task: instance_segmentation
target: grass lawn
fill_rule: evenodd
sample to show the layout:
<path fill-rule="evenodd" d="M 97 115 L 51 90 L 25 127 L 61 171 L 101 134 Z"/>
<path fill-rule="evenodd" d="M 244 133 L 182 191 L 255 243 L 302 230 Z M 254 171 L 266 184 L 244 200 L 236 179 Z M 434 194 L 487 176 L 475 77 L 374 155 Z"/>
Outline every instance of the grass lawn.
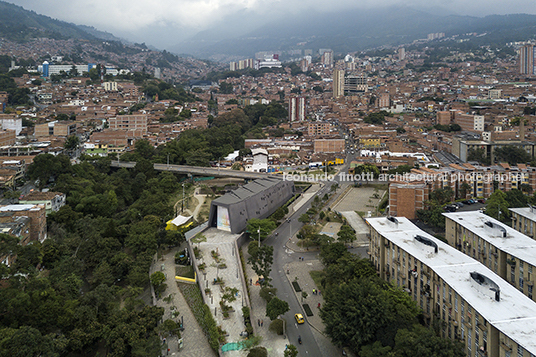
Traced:
<path fill-rule="evenodd" d="M 321 282 L 325 275 L 324 271 L 309 271 L 310 275 L 314 282 L 317 288 L 323 290 L 324 288 L 321 283 Z"/>
<path fill-rule="evenodd" d="M 179 276 L 189 278 L 194 278 L 194 271 L 192 266 L 176 266 L 176 275 Z"/>

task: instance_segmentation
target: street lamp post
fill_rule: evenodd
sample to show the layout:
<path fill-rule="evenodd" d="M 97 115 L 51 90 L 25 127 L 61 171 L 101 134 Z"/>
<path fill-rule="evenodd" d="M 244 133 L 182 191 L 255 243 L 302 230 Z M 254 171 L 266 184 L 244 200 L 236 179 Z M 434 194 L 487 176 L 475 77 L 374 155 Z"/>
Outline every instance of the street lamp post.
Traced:
<path fill-rule="evenodd" d="M 290 218 L 289 223 L 289 241 L 291 240 L 292 236 L 292 221 Z"/>
<path fill-rule="evenodd" d="M 182 193 L 182 200 L 181 209 L 181 213 L 183 213 L 184 207 L 184 198 L 185 192 L 184 187 L 184 183 L 182 183 L 183 192 Z"/>
<path fill-rule="evenodd" d="M 260 249 L 260 226 L 258 229 L 258 246 Z"/>

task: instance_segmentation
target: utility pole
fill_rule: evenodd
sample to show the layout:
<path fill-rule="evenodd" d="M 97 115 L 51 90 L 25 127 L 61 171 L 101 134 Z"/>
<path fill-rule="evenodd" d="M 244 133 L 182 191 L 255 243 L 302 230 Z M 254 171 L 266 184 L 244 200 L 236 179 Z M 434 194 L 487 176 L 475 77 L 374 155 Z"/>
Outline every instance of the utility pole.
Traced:
<path fill-rule="evenodd" d="M 260 249 L 260 226 L 258 229 L 258 246 Z"/>

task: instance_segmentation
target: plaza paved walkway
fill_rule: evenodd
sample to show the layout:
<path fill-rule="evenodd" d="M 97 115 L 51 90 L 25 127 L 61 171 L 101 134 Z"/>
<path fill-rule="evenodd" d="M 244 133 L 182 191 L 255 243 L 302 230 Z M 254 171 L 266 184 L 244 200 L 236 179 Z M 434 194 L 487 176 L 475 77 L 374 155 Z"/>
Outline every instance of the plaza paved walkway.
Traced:
<path fill-rule="evenodd" d="M 208 357 L 216 355 L 209 345 L 206 337 L 181 293 L 175 280 L 175 271 L 174 256 L 179 247 L 166 253 L 157 261 L 152 265 L 150 273 L 161 270 L 166 276 L 166 281 L 167 287 L 161 299 L 152 298 L 154 305 L 165 308 L 163 320 L 171 319 L 177 322 L 183 321 L 184 329 L 181 333 L 183 341 L 183 347 L 179 352 L 178 340 L 176 337 L 168 338 L 163 343 L 163 347 L 162 351 L 163 355 L 175 356 L 198 357 Z M 173 318 L 173 311 L 178 311 L 179 315 Z M 169 303 L 163 300 L 171 295 L 170 302 Z"/>

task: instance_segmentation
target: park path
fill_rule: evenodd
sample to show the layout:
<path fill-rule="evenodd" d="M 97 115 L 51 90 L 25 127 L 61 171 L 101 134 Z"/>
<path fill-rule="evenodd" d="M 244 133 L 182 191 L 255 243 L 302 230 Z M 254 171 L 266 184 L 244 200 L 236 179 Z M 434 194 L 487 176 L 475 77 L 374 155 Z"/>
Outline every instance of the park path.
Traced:
<path fill-rule="evenodd" d="M 175 254 L 181 248 L 175 248 L 166 253 L 159 259 L 155 261 L 151 268 L 151 274 L 157 271 L 162 271 L 166 276 L 166 281 L 167 287 L 163 295 L 166 300 L 162 299 L 153 299 L 155 306 L 164 307 L 164 312 L 163 321 L 171 319 L 178 323 L 182 321 L 185 330 L 180 333 L 183 340 L 183 348 L 179 350 L 178 341 L 177 337 L 173 337 L 163 340 L 163 355 L 175 356 L 198 357 L 204 357 L 217 356 L 211 348 L 206 337 L 194 316 L 178 287 L 175 278 L 175 267 L 174 258 Z M 178 311 L 179 315 L 175 317 L 172 316 L 174 311 Z"/>

